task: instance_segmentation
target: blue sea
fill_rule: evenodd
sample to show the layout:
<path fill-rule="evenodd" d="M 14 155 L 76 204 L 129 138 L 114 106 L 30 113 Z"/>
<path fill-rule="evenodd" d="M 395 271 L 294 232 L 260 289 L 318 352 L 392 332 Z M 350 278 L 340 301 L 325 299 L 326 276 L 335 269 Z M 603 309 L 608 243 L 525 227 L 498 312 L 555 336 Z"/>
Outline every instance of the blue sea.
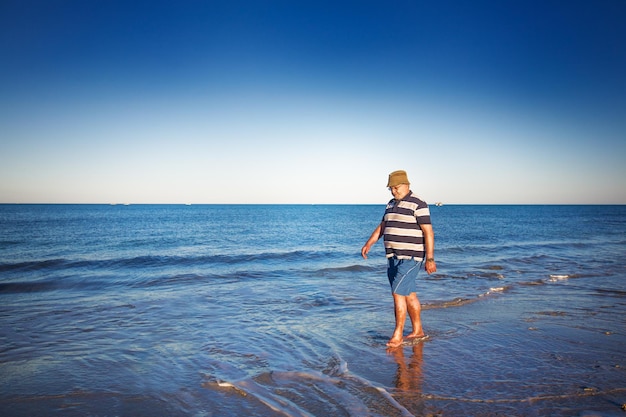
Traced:
<path fill-rule="evenodd" d="M 423 305 L 422 318 L 429 340 L 392 350 L 385 348 L 395 325 L 382 242 L 373 247 L 367 260 L 361 258 L 360 249 L 382 217 L 385 205 L 0 205 L 0 415 L 5 416 L 518 416 L 623 416 L 626 399 L 626 206 L 453 205 L 431 206 L 438 271 L 431 275 L 420 273 L 418 295 Z"/>

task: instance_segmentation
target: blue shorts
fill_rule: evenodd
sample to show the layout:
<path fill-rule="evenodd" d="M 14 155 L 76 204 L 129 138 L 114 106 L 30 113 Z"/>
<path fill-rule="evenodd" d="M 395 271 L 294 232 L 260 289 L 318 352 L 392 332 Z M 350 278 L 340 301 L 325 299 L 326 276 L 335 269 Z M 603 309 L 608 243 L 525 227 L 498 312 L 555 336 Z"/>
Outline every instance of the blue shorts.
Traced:
<path fill-rule="evenodd" d="M 412 259 L 399 259 L 391 257 L 393 258 L 388 258 L 388 266 L 387 273 L 393 294 L 408 296 L 413 292 L 417 292 L 417 288 L 416 281 L 423 261 L 416 261 Z"/>

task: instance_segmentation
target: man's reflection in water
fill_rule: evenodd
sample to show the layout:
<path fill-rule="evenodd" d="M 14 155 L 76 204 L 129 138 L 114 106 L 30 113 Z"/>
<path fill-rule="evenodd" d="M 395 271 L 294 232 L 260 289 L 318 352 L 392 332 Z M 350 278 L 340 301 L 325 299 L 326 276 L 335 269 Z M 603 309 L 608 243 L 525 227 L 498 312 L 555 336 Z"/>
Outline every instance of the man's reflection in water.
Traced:
<path fill-rule="evenodd" d="M 412 346 L 411 345 L 412 355 L 408 358 L 405 357 L 405 348 L 403 347 L 388 349 L 388 354 L 392 355 L 397 363 L 398 367 L 395 383 L 397 389 L 401 391 L 410 391 L 414 393 L 421 393 L 422 379 L 423 348 L 424 344 L 420 342 Z"/>

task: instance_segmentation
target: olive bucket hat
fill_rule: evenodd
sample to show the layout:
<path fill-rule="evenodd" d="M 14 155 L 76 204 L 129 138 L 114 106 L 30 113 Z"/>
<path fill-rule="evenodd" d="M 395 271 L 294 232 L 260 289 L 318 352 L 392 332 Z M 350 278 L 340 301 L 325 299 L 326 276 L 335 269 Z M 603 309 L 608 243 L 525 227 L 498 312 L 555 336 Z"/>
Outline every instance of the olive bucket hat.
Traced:
<path fill-rule="evenodd" d="M 387 187 L 393 187 L 402 184 L 409 184 L 409 179 L 408 181 L 407 173 L 403 170 L 398 170 L 389 174 L 389 178 L 388 180 Z"/>

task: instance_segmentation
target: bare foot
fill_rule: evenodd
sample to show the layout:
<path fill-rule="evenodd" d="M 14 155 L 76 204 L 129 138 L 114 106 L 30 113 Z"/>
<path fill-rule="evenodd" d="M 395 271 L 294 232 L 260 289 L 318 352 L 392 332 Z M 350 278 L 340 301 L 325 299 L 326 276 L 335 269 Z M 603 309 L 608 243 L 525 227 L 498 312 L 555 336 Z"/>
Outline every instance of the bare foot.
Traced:
<path fill-rule="evenodd" d="M 391 348 L 395 348 L 401 346 L 403 342 L 403 340 L 402 338 L 398 339 L 392 338 L 386 345 Z"/>
<path fill-rule="evenodd" d="M 410 339 L 421 338 L 425 336 L 425 334 L 423 331 L 419 333 L 412 333 L 406 336 L 405 339 Z"/>

